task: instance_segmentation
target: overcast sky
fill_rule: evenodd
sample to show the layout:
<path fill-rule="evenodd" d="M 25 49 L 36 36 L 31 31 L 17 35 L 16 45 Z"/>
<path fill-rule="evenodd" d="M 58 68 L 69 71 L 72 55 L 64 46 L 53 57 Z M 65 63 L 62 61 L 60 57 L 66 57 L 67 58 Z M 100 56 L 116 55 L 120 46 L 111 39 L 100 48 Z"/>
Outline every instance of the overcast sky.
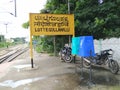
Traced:
<path fill-rule="evenodd" d="M 29 13 L 39 13 L 40 10 L 44 8 L 45 5 L 47 0 L 16 0 L 17 12 L 17 17 L 15 17 L 12 15 L 9 14 L 12 13 L 14 14 L 14 0 L 0 0 L 0 34 L 5 35 L 6 38 L 17 37 L 29 37 L 29 30 L 22 28 L 22 24 L 27 21 L 29 21 Z M 4 24 L 8 24 L 7 27 L 7 33 L 6 30 L 6 25 Z"/>

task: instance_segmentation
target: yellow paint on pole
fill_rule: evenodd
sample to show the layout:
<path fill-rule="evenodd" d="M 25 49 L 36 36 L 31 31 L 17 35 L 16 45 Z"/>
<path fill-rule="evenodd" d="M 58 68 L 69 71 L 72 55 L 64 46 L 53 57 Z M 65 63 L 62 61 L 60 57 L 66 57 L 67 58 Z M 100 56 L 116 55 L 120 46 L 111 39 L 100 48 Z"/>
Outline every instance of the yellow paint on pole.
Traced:
<path fill-rule="evenodd" d="M 73 35 L 74 33 L 74 15 L 72 14 L 39 14 L 31 13 L 30 16 L 30 20 L 31 24 L 30 26 L 32 33 L 32 35 Z"/>
<path fill-rule="evenodd" d="M 32 36 L 30 36 L 30 41 L 31 39 L 30 44 L 30 55 L 32 59 L 33 57 L 33 49 L 32 40 Z"/>
<path fill-rule="evenodd" d="M 32 38 L 32 28 L 30 28 L 30 55 L 32 59 L 33 57 L 33 51 Z M 29 22 L 30 27 L 31 26 L 31 22 Z"/>

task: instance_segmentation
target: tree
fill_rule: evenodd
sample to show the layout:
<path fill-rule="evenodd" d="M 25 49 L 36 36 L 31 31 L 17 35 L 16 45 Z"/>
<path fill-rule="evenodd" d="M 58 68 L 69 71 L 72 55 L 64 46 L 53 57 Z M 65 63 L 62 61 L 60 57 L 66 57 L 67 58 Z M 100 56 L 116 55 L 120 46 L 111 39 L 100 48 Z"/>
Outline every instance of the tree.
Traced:
<path fill-rule="evenodd" d="M 118 31 L 120 34 L 120 27 L 119 29 L 120 21 L 120 13 L 117 11 L 120 11 L 120 7 L 119 2 L 120 4 L 119 0 L 115 1 L 117 0 L 103 0 L 103 3 L 101 4 L 96 0 L 79 0 L 76 2 L 75 13 L 75 24 L 76 36 L 83 35 L 92 35 L 97 39 L 101 38 L 118 37 L 120 36 L 118 33 L 117 35 Z"/>
<path fill-rule="evenodd" d="M 120 37 L 120 0 L 103 0 L 103 2 L 101 3 L 99 3 L 99 0 L 69 0 L 70 6 L 70 13 L 74 14 L 75 20 L 75 36 L 91 35 L 94 36 L 94 39 L 101 39 L 113 37 Z M 68 12 L 68 0 L 47 0 L 47 2 L 44 9 L 41 10 L 40 13 L 44 13 L 61 14 L 67 14 Z M 66 36 L 62 37 L 60 36 L 58 36 L 56 37 L 58 41 L 60 40 L 64 42 L 62 43 L 66 43 Z M 26 23 L 24 23 L 23 27 L 28 28 L 29 24 L 28 22 Z M 57 46 L 60 47 L 60 45 Z M 48 38 L 50 38 L 49 36 Z"/>
<path fill-rule="evenodd" d="M 29 25 L 29 21 L 28 21 L 22 24 L 22 26 L 23 28 L 28 29 Z"/>
<path fill-rule="evenodd" d="M 99 0 L 69 0 L 70 2 L 70 9 L 71 13 L 74 13 L 75 17 L 75 36 L 86 35 L 92 35 L 97 39 L 102 38 L 119 37 L 120 35 L 120 17 L 120 0 L 103 0 L 103 4 L 102 2 L 100 5 Z M 68 0 L 47 0 L 47 2 L 44 9 L 41 10 L 41 13 L 49 13 L 60 14 L 64 14 L 68 13 L 68 9 L 67 4 Z M 22 25 L 24 28 L 28 28 L 29 24 L 29 22 L 27 22 Z"/>

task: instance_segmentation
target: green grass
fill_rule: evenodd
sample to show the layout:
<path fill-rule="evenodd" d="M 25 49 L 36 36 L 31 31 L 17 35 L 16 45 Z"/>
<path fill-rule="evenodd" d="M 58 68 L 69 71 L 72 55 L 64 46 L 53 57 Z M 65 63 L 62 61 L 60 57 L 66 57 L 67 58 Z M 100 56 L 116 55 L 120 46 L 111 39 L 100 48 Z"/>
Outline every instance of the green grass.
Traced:
<path fill-rule="evenodd" d="M 120 90 L 120 86 L 97 86 L 93 87 L 87 90 Z"/>
<path fill-rule="evenodd" d="M 112 88 L 111 86 L 109 90 L 120 90 L 120 86 L 113 86 Z"/>
<path fill-rule="evenodd" d="M 7 48 L 7 47 L 16 45 L 16 43 L 12 43 L 4 42 L 0 42 L 0 48 Z"/>

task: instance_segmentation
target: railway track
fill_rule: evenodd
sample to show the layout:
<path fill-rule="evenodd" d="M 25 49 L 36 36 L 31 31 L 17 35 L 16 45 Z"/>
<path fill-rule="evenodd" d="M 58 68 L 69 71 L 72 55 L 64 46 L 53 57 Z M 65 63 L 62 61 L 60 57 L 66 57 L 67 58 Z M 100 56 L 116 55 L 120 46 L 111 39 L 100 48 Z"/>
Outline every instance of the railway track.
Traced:
<path fill-rule="evenodd" d="M 0 65 L 1 63 L 10 62 L 20 55 L 27 51 L 29 48 L 27 47 L 23 47 L 25 48 L 18 48 L 15 50 L 11 51 L 6 54 L 1 56 L 0 59 Z"/>

